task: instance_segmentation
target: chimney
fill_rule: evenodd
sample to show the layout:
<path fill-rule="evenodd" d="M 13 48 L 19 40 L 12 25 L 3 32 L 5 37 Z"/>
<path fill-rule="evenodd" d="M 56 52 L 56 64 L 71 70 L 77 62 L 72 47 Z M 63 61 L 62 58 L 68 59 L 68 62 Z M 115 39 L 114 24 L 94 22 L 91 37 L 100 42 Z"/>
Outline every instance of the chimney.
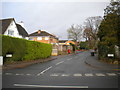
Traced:
<path fill-rule="evenodd" d="M 24 22 L 22 21 L 21 20 L 18 24 L 22 26 L 24 29 Z"/>
<path fill-rule="evenodd" d="M 41 30 L 38 30 L 38 34 L 42 33 L 41 32 Z"/>

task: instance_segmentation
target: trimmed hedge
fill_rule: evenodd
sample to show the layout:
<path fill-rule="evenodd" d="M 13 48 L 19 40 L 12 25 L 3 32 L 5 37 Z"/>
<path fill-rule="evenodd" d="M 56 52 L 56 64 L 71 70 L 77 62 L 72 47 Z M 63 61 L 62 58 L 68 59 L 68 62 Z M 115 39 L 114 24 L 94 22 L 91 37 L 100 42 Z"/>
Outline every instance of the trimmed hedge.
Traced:
<path fill-rule="evenodd" d="M 26 52 L 24 58 L 24 60 L 31 60 L 29 59 L 33 60 L 42 58 L 46 58 L 50 56 L 52 51 L 52 45 L 51 44 L 47 44 L 33 41 L 30 41 L 26 42 Z"/>
<path fill-rule="evenodd" d="M 34 41 L 24 40 L 26 39 L 15 38 L 7 36 L 2 36 L 2 42 L 3 40 L 2 45 L 2 54 L 4 58 L 4 62 L 9 61 L 18 61 L 29 60 L 33 60 L 37 59 L 46 58 L 50 56 L 52 51 L 52 46 L 51 44 L 47 44 Z M 14 55 L 10 58 L 7 58 L 6 55 L 7 54 L 11 54 Z"/>

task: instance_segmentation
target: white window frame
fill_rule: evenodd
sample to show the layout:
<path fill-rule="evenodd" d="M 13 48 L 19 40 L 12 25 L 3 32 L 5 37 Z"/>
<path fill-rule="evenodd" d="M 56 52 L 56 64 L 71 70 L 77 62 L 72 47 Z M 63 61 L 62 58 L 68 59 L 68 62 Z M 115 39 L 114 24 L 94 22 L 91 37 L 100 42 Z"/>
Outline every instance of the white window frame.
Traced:
<path fill-rule="evenodd" d="M 9 29 L 8 31 L 8 35 L 13 36 L 14 36 L 14 31 Z"/>
<path fill-rule="evenodd" d="M 45 40 L 49 40 L 49 37 L 45 37 Z"/>
<path fill-rule="evenodd" d="M 42 40 L 42 37 L 37 37 L 37 40 Z"/>
<path fill-rule="evenodd" d="M 30 37 L 29 40 L 34 40 L 34 37 Z"/>

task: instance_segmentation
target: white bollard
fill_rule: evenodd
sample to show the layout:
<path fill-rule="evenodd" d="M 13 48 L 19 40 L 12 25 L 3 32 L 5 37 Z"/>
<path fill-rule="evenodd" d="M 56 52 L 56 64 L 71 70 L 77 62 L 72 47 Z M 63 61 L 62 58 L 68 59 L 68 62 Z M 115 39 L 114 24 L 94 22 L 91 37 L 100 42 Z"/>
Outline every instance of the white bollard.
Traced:
<path fill-rule="evenodd" d="M 3 64 L 3 56 L 0 56 L 0 66 L 4 65 Z"/>

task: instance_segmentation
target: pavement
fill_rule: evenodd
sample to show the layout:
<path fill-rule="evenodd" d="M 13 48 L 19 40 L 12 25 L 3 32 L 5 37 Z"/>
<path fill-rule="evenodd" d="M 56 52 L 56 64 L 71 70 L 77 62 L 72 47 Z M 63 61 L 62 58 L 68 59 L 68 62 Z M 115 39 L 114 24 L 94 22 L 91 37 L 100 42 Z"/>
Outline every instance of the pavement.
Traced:
<path fill-rule="evenodd" d="M 120 69 L 118 68 L 120 68 L 118 64 L 109 64 L 109 63 L 98 60 L 98 55 L 96 53 L 95 56 L 90 56 L 86 58 L 85 63 L 90 66 L 94 68 L 97 68 L 105 70 L 114 70 L 119 71 Z"/>
<path fill-rule="evenodd" d="M 60 55 L 58 56 L 52 56 L 48 58 L 44 59 L 35 60 L 27 61 L 21 61 L 8 64 L 6 64 L 2 66 L 0 66 L 0 70 L 4 70 L 13 69 L 20 68 L 24 68 L 31 65 L 45 62 L 57 59 L 58 58 L 60 58 L 66 55 Z"/>

